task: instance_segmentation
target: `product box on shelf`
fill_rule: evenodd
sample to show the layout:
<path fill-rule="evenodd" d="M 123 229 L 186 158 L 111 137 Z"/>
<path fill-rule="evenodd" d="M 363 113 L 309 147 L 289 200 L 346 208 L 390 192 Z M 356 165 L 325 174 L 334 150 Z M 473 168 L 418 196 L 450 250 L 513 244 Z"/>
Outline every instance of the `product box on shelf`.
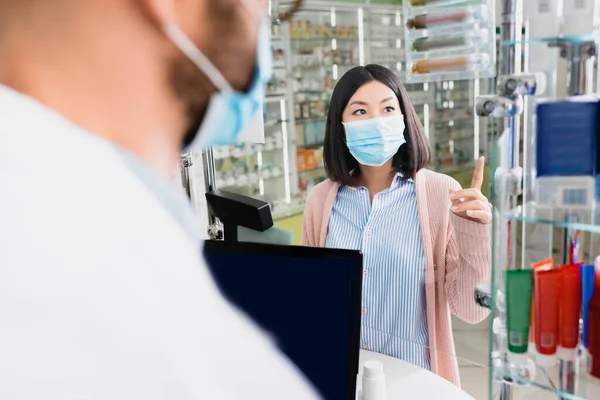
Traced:
<path fill-rule="evenodd" d="M 322 159 L 322 152 L 318 151 L 314 149 L 297 149 L 297 164 L 296 166 L 298 171 L 309 171 L 314 169 L 318 167 L 321 159 Z"/>
<path fill-rule="evenodd" d="M 301 103 L 297 102 L 294 102 L 294 116 L 296 120 L 302 118 L 302 114 Z"/>
<path fill-rule="evenodd" d="M 540 103 L 537 107 L 537 126 L 536 149 L 537 170 L 536 187 L 536 202 L 539 207 L 546 207 L 590 209 L 595 201 L 600 201 L 600 141 L 598 137 L 600 130 L 600 103 L 598 99 L 586 98 L 575 98 L 572 100 Z"/>
<path fill-rule="evenodd" d="M 327 39 L 331 38 L 352 39 L 357 36 L 357 28 L 353 25 L 338 25 L 334 27 L 327 23 L 325 24 L 316 24 L 310 21 L 304 20 L 292 20 L 290 23 L 290 28 L 291 38 L 296 40 L 307 39 Z"/>
<path fill-rule="evenodd" d="M 310 114 L 313 116 L 324 116 L 325 114 L 325 102 L 321 100 L 315 100 L 310 102 Z"/>
<path fill-rule="evenodd" d="M 305 128 L 304 124 L 296 124 L 295 127 L 295 142 L 296 146 L 303 146 L 306 144 L 305 137 Z"/>
<path fill-rule="evenodd" d="M 404 1 L 406 68 L 406 79 L 407 83 L 447 80 L 472 79 L 494 77 L 496 70 L 495 9 L 493 0 L 451 0 L 425 1 Z"/>
<path fill-rule="evenodd" d="M 598 16 L 600 12 L 600 1 L 596 0 L 561 0 L 562 6 L 562 24 L 561 35 L 565 37 L 578 37 L 587 36 L 593 41 L 593 32 L 598 28 Z M 547 3 L 555 3 L 559 0 L 548 0 Z"/>
<path fill-rule="evenodd" d="M 319 121 L 318 123 L 317 121 L 316 134 L 316 143 L 323 143 L 324 141 L 326 126 L 326 122 L 324 121 Z"/>
<path fill-rule="evenodd" d="M 314 149 L 310 149 L 305 151 L 305 165 L 307 170 L 311 170 L 315 169 L 318 165 L 318 163 Z"/>
<path fill-rule="evenodd" d="M 296 167 L 298 171 L 303 171 L 307 169 L 306 167 L 305 160 L 305 152 L 306 150 L 299 148 L 298 150 L 297 148 L 296 159 Z"/>
<path fill-rule="evenodd" d="M 309 123 L 305 124 L 305 141 L 306 145 L 312 145 L 317 143 L 317 124 L 315 123 Z"/>
<path fill-rule="evenodd" d="M 523 7 L 524 19 L 527 23 L 528 29 L 528 34 L 530 39 L 550 38 L 558 37 L 560 33 L 559 4 L 559 0 L 532 0 L 523 2 Z"/>

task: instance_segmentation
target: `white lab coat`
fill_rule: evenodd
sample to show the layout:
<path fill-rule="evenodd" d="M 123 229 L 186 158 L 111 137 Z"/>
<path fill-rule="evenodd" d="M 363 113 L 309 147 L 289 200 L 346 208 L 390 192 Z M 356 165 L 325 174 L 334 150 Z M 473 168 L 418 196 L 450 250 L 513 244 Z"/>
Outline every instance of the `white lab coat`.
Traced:
<path fill-rule="evenodd" d="M 279 354 L 270 342 L 221 298 L 200 258 L 198 246 L 144 184 L 124 165 L 112 146 L 75 126 L 32 100 L 0 86 L 0 399 L 47 400 L 91 399 L 97 400 L 264 399 L 306 399 L 317 397 L 295 368 Z"/>

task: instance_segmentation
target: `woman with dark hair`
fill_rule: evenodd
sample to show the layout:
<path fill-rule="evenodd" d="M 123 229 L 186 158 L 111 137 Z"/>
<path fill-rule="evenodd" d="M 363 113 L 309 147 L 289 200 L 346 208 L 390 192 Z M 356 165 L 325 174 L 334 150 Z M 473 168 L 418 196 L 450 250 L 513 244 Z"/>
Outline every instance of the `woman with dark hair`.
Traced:
<path fill-rule="evenodd" d="M 324 148 L 324 159 L 328 180 L 316 186 L 309 195 L 304 216 L 303 245 L 361 250 L 364 256 L 363 298 L 361 348 L 402 359 L 434 372 L 454 383 L 460 385 L 451 327 L 451 313 L 470 323 L 481 322 L 489 312 L 475 304 L 474 295 L 476 285 L 489 282 L 491 266 L 491 205 L 480 191 L 483 179 L 484 159 L 477 160 L 471 188 L 463 190 L 453 178 L 424 169 L 430 160 L 429 145 L 422 126 L 403 85 L 391 71 L 378 65 L 353 68 L 341 78 L 333 93 L 328 114 Z"/>

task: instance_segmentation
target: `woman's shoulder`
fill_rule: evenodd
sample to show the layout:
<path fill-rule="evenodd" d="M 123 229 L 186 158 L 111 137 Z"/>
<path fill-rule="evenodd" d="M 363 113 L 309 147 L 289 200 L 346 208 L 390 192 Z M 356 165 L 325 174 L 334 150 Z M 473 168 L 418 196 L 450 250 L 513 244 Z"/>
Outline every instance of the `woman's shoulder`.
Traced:
<path fill-rule="evenodd" d="M 338 186 L 338 184 L 328 179 L 318 184 L 313 188 L 309 192 L 306 204 L 308 208 L 308 206 L 315 204 L 319 204 L 323 205 L 325 202 L 325 200 L 330 192 L 332 190 Z"/>
<path fill-rule="evenodd" d="M 421 169 L 417 174 L 417 181 L 420 180 L 424 183 L 428 190 L 429 191 L 435 191 L 435 192 L 443 190 L 447 191 L 451 189 L 454 190 L 459 190 L 463 187 L 453 178 L 447 175 L 427 169 Z"/>

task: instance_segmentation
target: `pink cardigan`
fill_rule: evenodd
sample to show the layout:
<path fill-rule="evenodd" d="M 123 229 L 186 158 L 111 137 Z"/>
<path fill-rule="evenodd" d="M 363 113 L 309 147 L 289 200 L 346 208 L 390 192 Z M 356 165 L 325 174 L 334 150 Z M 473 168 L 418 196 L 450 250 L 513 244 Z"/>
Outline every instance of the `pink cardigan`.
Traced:
<path fill-rule="evenodd" d="M 489 311 L 478 306 L 474 299 L 474 291 L 477 284 L 490 282 L 491 262 L 491 224 L 485 225 L 456 216 L 449 210 L 451 203 L 449 197 L 449 189 L 461 189 L 460 184 L 450 177 L 424 169 L 416 173 L 415 186 L 423 245 L 426 262 L 426 297 L 431 367 L 434 372 L 460 387 L 460 382 L 451 326 L 451 312 L 468 323 L 476 323 L 485 319 Z M 310 193 L 305 207 L 302 245 L 317 247 L 325 247 L 330 217 L 340 185 L 328 180 L 319 184 Z"/>

